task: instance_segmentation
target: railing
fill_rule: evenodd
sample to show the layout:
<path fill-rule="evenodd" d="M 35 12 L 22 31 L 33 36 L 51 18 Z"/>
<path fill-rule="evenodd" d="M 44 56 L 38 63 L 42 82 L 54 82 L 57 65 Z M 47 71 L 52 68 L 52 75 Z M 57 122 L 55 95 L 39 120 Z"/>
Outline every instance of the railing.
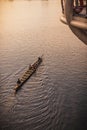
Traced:
<path fill-rule="evenodd" d="M 74 0 L 73 7 L 73 15 L 75 16 L 84 17 L 82 18 L 87 18 L 87 0 Z M 62 13 L 64 14 L 64 12 L 65 0 L 61 0 Z"/>
<path fill-rule="evenodd" d="M 75 16 L 84 17 L 82 18 L 87 18 L 87 0 L 74 0 L 74 1 L 73 5 L 74 3 L 73 11 L 73 15 Z"/>
<path fill-rule="evenodd" d="M 68 25 L 69 25 L 69 27 L 76 36 L 87 45 L 87 0 L 61 0 L 62 14 L 60 20 L 64 23 Z"/>

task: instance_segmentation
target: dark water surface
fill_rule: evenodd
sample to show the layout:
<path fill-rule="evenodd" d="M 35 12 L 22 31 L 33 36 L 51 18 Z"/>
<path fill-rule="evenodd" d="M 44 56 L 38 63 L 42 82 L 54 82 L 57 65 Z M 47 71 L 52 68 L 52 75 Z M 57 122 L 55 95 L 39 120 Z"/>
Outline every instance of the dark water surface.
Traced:
<path fill-rule="evenodd" d="M 61 23 L 59 19 L 61 15 L 60 1 L 56 0 L 48 0 L 44 1 L 40 0 L 0 0 L 0 130 L 87 130 L 87 46 L 77 39 L 67 26 Z M 21 89 L 15 96 L 14 92 L 14 88 L 16 84 L 17 78 L 26 70 L 28 65 L 36 60 L 41 54 L 44 54 L 43 62 L 36 72 Z"/>

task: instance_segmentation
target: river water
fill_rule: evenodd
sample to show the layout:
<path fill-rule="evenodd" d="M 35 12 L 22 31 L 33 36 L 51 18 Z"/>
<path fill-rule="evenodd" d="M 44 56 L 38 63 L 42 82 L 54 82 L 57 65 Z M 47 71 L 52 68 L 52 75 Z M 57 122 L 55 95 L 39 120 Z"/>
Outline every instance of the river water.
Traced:
<path fill-rule="evenodd" d="M 87 130 L 87 46 L 78 39 L 70 30 L 67 25 L 62 24 L 59 19 L 60 19 L 61 13 L 60 1 L 56 0 L 10 0 L 0 0 L 0 130 Z M 36 72 L 21 88 L 15 96 L 14 91 L 17 79 L 24 73 L 28 66 L 28 65 L 36 61 L 38 56 L 43 55 L 43 61 Z"/>

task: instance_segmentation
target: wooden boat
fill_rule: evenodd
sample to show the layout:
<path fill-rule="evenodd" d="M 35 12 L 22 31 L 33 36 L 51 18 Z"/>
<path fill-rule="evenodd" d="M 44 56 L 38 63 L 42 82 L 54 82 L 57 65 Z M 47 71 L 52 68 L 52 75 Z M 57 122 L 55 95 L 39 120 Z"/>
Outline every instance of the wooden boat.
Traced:
<path fill-rule="evenodd" d="M 29 69 L 27 70 L 26 71 L 20 79 L 18 79 L 15 89 L 15 92 L 17 92 L 21 87 L 32 75 L 36 70 L 42 61 L 42 57 L 38 57 L 38 60 L 36 62 L 29 66 Z"/>

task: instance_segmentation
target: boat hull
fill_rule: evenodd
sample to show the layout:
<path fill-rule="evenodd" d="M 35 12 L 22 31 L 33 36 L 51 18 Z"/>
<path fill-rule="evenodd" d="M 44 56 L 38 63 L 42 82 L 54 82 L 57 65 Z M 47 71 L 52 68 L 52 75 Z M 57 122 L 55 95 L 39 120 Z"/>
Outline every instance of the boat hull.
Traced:
<path fill-rule="evenodd" d="M 42 58 L 41 58 L 35 62 L 23 75 L 20 79 L 20 83 L 17 83 L 15 88 L 15 92 L 17 92 L 24 84 L 35 72 L 42 61 Z"/>

